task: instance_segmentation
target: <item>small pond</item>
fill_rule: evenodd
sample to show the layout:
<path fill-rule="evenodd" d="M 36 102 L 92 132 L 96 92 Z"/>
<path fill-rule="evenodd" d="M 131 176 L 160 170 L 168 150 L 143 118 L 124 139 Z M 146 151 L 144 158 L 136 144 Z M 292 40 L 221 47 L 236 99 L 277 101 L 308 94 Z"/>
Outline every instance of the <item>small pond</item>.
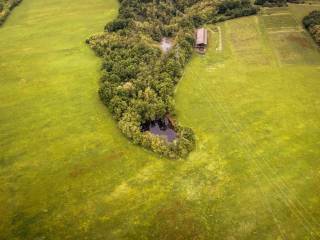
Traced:
<path fill-rule="evenodd" d="M 149 131 L 153 134 L 157 135 L 162 136 L 168 140 L 166 141 L 172 142 L 176 139 L 177 135 L 171 122 L 166 116 L 164 119 L 160 119 L 153 121 L 148 122 L 141 125 L 141 130 L 144 131 Z"/>
<path fill-rule="evenodd" d="M 171 49 L 173 45 L 171 39 L 167 38 L 162 38 L 160 45 L 163 52 L 166 53 Z"/>

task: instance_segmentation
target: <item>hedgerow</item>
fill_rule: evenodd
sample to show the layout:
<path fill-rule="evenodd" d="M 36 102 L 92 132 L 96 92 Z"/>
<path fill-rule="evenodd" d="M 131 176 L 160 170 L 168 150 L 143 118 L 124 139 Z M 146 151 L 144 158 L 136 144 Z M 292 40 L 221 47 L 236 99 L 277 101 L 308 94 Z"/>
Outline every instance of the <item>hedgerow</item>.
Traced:
<path fill-rule="evenodd" d="M 255 4 L 258 5 L 262 5 L 264 7 L 278 7 L 287 6 L 287 3 L 294 3 L 299 4 L 304 3 L 304 0 L 255 0 Z"/>

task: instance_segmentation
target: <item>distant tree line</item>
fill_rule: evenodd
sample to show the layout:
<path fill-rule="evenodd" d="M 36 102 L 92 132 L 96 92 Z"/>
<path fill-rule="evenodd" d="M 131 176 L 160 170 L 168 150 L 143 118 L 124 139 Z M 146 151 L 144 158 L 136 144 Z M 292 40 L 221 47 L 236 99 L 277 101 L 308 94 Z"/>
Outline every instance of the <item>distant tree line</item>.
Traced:
<path fill-rule="evenodd" d="M 303 19 L 303 23 L 305 27 L 310 33 L 314 39 L 317 44 L 320 45 L 320 11 L 313 11 Z"/>
<path fill-rule="evenodd" d="M 215 22 L 222 21 L 234 18 L 242 17 L 243 16 L 248 16 L 253 15 L 257 13 L 257 8 L 253 7 L 249 1 L 245 0 L 239 1 L 229 0 L 225 0 L 218 5 L 217 10 L 217 16 L 214 16 L 212 20 Z"/>
<path fill-rule="evenodd" d="M 2 25 L 10 14 L 10 13 L 13 9 L 15 7 L 23 0 L 0 0 L 0 26 Z"/>
<path fill-rule="evenodd" d="M 255 0 L 255 4 L 258 5 L 262 5 L 264 7 L 278 7 L 287 6 L 287 3 L 304 3 L 304 0 Z"/>
<path fill-rule="evenodd" d="M 87 41 L 97 54 L 103 58 L 101 85 L 99 94 L 104 104 L 108 107 L 114 118 L 118 121 L 118 125 L 123 134 L 134 142 L 166 157 L 171 158 L 185 157 L 195 148 L 195 137 L 192 129 L 182 126 L 175 121 L 174 128 L 177 133 L 177 138 L 172 142 L 146 131 L 141 131 L 141 125 L 149 121 L 163 118 L 167 115 L 175 116 L 174 103 L 174 90 L 182 75 L 184 67 L 192 56 L 195 38 L 194 33 L 196 28 L 208 23 L 213 23 L 233 18 L 255 14 L 257 10 L 248 0 L 234 1 L 229 0 L 221 3 L 210 0 L 120 0 L 120 7 L 118 17 L 105 26 L 105 32 L 90 37 Z M 160 50 L 159 41 L 164 37 L 171 37 L 174 45 L 169 52 L 164 53 Z"/>

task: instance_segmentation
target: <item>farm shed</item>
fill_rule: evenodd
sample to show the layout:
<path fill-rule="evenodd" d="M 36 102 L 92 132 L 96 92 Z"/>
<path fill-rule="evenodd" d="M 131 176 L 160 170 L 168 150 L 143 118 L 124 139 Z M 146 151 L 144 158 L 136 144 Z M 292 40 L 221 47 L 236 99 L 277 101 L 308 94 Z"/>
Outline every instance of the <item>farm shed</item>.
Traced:
<path fill-rule="evenodd" d="M 199 52 L 204 53 L 205 49 L 206 45 L 207 47 L 208 37 L 208 33 L 207 29 L 203 28 L 201 28 L 196 30 L 196 43 L 195 48 L 198 49 Z"/>

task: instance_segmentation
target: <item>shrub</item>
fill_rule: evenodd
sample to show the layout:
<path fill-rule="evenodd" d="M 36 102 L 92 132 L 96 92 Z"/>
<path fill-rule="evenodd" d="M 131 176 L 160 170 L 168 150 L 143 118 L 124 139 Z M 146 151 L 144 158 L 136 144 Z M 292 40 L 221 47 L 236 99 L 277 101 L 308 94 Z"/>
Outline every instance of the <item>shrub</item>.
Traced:
<path fill-rule="evenodd" d="M 310 33 L 313 37 L 316 42 L 316 43 L 320 45 L 320 25 L 315 25 L 311 27 L 310 28 Z"/>
<path fill-rule="evenodd" d="M 320 45 L 320 11 L 312 11 L 308 16 L 304 17 L 303 22 L 303 23 L 305 27 L 309 32 L 315 41 L 316 43 Z"/>
<path fill-rule="evenodd" d="M 111 32 L 115 32 L 117 31 L 125 28 L 128 27 L 129 21 L 128 19 L 116 19 L 106 25 L 105 28 L 106 31 Z"/>
<path fill-rule="evenodd" d="M 304 17 L 303 22 L 304 26 L 307 28 L 311 27 L 315 25 L 320 25 L 320 11 L 312 11 L 308 16 Z"/>

